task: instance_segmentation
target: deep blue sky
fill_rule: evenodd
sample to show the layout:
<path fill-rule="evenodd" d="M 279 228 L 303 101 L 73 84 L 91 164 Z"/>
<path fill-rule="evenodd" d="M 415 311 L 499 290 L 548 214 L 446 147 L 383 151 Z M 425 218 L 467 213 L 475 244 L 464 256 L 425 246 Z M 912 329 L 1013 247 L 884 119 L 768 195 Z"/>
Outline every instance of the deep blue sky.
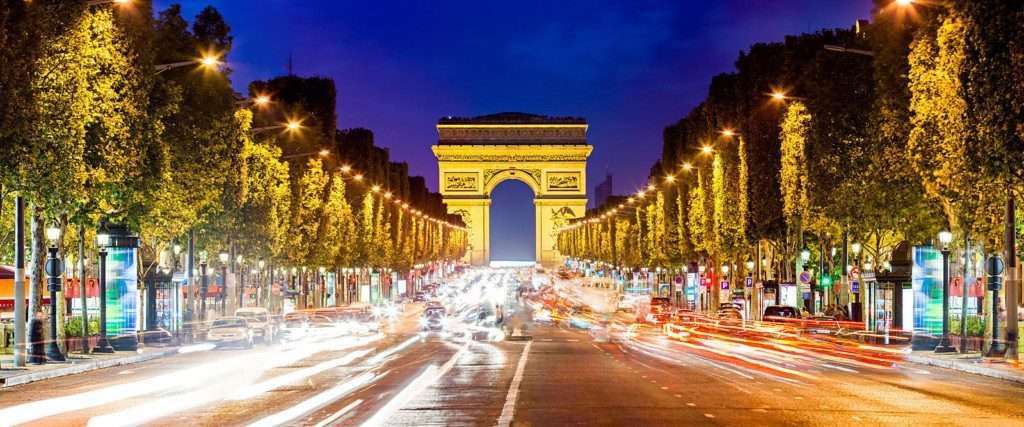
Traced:
<path fill-rule="evenodd" d="M 712 75 L 731 70 L 738 52 L 759 41 L 780 41 L 784 35 L 835 27 L 850 27 L 856 18 L 870 18 L 871 0 L 729 0 L 517 1 L 496 2 L 462 1 L 230 0 L 180 0 L 188 19 L 209 3 L 219 9 L 232 27 L 236 45 L 230 59 L 235 87 L 242 91 L 249 81 L 284 74 L 290 53 L 298 76 L 320 75 L 333 78 L 337 84 L 339 128 L 364 127 L 374 130 L 377 145 L 390 148 L 392 159 L 410 162 L 410 173 L 426 176 L 428 184 L 436 190 L 437 168 L 429 146 L 437 140 L 434 125 L 442 115 L 467 116 L 507 111 L 587 117 L 590 124 L 590 141 L 595 147 L 589 166 L 591 190 L 608 169 L 615 175 L 615 192 L 632 191 L 644 182 L 650 166 L 660 154 L 662 128 L 683 116 L 703 98 Z M 522 213 L 532 215 L 532 205 L 525 196 Z M 172 1 L 156 0 L 157 8 L 167 7 Z"/>

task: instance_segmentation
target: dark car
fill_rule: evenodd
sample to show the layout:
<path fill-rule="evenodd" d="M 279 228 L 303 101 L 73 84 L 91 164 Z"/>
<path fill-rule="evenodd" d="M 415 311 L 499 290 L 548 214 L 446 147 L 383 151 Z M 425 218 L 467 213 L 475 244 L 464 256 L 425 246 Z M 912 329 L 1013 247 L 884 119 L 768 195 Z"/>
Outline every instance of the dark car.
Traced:
<path fill-rule="evenodd" d="M 446 315 L 444 307 L 433 307 L 425 309 L 421 323 L 423 330 L 430 331 L 441 331 L 445 329 L 447 322 L 445 318 Z"/>
<path fill-rule="evenodd" d="M 787 319 L 796 319 L 800 318 L 800 312 L 797 308 L 790 306 L 775 305 L 766 307 L 762 319 L 766 321 L 784 321 Z"/>

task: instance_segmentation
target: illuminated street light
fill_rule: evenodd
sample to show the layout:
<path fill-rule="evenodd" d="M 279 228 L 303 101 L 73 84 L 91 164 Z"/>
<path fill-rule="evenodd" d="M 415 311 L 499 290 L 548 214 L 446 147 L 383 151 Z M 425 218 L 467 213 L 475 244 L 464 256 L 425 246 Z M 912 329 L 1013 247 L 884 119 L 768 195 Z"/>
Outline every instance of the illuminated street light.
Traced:
<path fill-rule="evenodd" d="M 730 138 L 736 135 L 735 131 L 731 129 L 725 129 L 720 132 L 724 137 Z"/>
<path fill-rule="evenodd" d="M 133 1 L 129 0 L 91 0 L 86 5 L 92 6 L 108 4 L 125 5 L 129 4 Z"/>
<path fill-rule="evenodd" d="M 340 170 L 345 173 L 348 173 L 351 169 L 352 168 L 348 165 L 344 165 L 340 167 Z"/>
<path fill-rule="evenodd" d="M 672 175 L 667 175 L 665 178 L 665 182 L 670 183 L 676 182 L 675 181 L 675 177 Z"/>
<path fill-rule="evenodd" d="M 685 171 L 689 171 L 693 168 L 692 164 L 688 162 L 684 162 L 682 165 L 682 167 Z"/>
<path fill-rule="evenodd" d="M 159 74 L 166 71 L 173 69 L 194 65 L 198 63 L 200 67 L 210 69 L 216 69 L 221 63 L 218 57 L 213 55 L 208 54 L 195 60 L 174 62 L 174 63 L 161 64 L 154 66 L 155 74 Z"/>
<path fill-rule="evenodd" d="M 707 145 L 704 145 L 701 150 L 703 154 L 709 154 L 713 152 L 713 148 L 711 146 Z"/>
<path fill-rule="evenodd" d="M 787 98 L 785 94 L 777 91 L 770 94 L 771 98 L 776 101 L 783 101 Z"/>
<path fill-rule="evenodd" d="M 281 124 L 269 126 L 254 128 L 250 130 L 253 135 L 272 130 L 283 129 L 289 132 L 294 132 L 299 130 L 303 127 L 300 121 L 294 120 L 289 120 L 288 122 Z"/>
<path fill-rule="evenodd" d="M 895 2 L 894 2 L 897 6 L 904 7 L 910 6 L 914 4 L 914 0 L 895 0 Z"/>
<path fill-rule="evenodd" d="M 357 174 L 353 176 L 353 179 L 357 181 L 361 181 L 363 179 L 363 175 L 361 174 Z"/>

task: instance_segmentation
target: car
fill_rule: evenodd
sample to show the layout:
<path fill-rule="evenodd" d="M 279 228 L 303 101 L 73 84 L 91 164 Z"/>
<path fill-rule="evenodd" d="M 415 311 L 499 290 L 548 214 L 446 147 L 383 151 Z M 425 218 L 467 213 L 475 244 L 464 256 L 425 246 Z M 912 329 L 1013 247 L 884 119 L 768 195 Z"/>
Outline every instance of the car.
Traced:
<path fill-rule="evenodd" d="M 834 316 L 814 316 L 802 322 L 801 332 L 812 335 L 830 335 L 837 336 L 843 334 L 843 328 Z"/>
<path fill-rule="evenodd" d="M 773 305 L 765 308 L 762 319 L 766 321 L 784 321 L 787 319 L 796 319 L 800 318 L 800 311 L 796 307 L 780 305 Z"/>
<path fill-rule="evenodd" d="M 427 297 L 425 293 L 421 291 L 420 292 L 416 292 L 413 297 L 413 302 L 425 302 L 427 301 Z"/>
<path fill-rule="evenodd" d="M 280 339 L 288 341 L 293 341 L 301 339 L 307 336 L 309 332 L 309 327 L 306 314 L 300 313 L 289 313 L 284 316 L 279 333 Z"/>
<path fill-rule="evenodd" d="M 247 348 L 252 348 L 254 340 L 253 330 L 249 326 L 246 319 L 241 317 L 224 317 L 214 320 L 211 324 L 206 336 L 208 341 L 219 347 L 232 345 Z"/>
<path fill-rule="evenodd" d="M 421 320 L 421 325 L 424 331 L 443 331 L 447 326 L 447 322 L 445 310 L 443 307 L 432 307 L 426 309 Z"/>
<path fill-rule="evenodd" d="M 308 317 L 308 326 L 311 334 L 320 335 L 326 335 L 341 332 L 341 328 L 339 328 L 339 323 L 329 317 L 320 315 L 313 315 Z"/>
<path fill-rule="evenodd" d="M 611 337 L 610 332 L 611 324 L 608 320 L 603 320 L 591 326 L 589 332 L 594 342 L 608 342 Z"/>
<path fill-rule="evenodd" d="M 254 337 L 265 343 L 269 343 L 275 340 L 276 332 L 276 325 L 272 321 L 267 309 L 260 307 L 246 307 L 235 310 L 235 316 L 245 318 L 249 326 L 254 331 Z"/>
<path fill-rule="evenodd" d="M 687 308 L 681 308 L 676 311 L 675 315 L 675 319 L 680 322 L 686 323 L 695 322 L 699 317 L 696 313 L 691 310 Z"/>
<path fill-rule="evenodd" d="M 658 324 L 663 324 L 671 320 L 672 314 L 671 304 L 669 298 L 663 297 L 652 297 L 650 300 L 649 311 L 644 318 L 647 323 Z"/>

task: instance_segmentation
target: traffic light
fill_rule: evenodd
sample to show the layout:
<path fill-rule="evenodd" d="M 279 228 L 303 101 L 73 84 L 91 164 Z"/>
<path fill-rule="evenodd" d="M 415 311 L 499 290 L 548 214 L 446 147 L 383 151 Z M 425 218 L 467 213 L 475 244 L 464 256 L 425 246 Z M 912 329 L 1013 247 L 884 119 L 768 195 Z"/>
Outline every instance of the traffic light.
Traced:
<path fill-rule="evenodd" d="M 821 286 L 824 287 L 831 287 L 832 285 L 833 280 L 831 276 L 832 275 L 822 275 L 821 280 Z"/>

